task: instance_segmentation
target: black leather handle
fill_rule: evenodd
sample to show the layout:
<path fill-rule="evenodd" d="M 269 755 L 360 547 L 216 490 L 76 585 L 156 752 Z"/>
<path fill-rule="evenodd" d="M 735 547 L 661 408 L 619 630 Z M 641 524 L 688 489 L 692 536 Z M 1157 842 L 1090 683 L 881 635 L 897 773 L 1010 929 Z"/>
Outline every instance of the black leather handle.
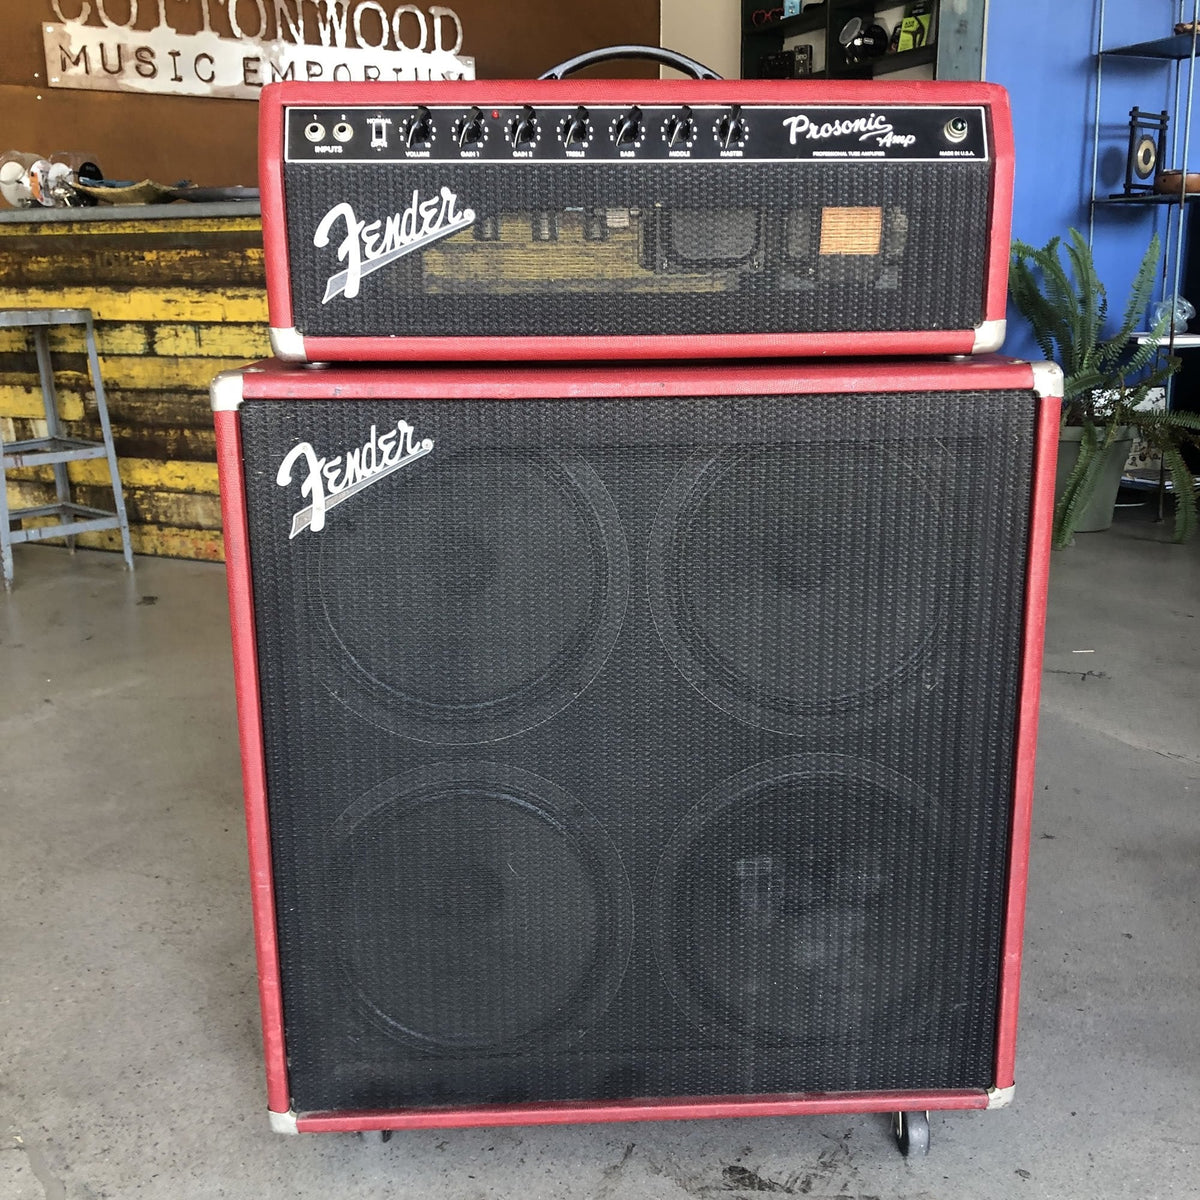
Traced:
<path fill-rule="evenodd" d="M 587 52 L 557 65 L 541 75 L 540 79 L 558 79 L 588 66 L 617 59 L 636 59 L 653 61 L 670 66 L 697 79 L 722 79 L 715 72 L 687 56 L 664 48 L 642 45 L 617 45 Z"/>

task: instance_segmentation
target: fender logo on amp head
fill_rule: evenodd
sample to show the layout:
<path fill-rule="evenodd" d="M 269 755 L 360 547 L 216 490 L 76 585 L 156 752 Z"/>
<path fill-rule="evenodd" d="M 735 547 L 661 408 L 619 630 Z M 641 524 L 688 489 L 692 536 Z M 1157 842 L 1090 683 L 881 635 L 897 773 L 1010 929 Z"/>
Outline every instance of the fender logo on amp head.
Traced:
<path fill-rule="evenodd" d="M 289 539 L 308 529 L 315 533 L 324 528 L 327 511 L 401 468 L 431 452 L 434 447 L 434 439 L 426 438 L 419 443 L 415 442 L 415 429 L 403 420 L 398 420 L 395 427 L 379 436 L 376 425 L 372 425 L 369 437 L 363 445 L 330 458 L 318 456 L 310 442 L 301 442 L 291 449 L 281 462 L 276 477 L 278 486 L 287 487 L 292 483 L 293 469 L 298 460 L 303 459 L 308 472 L 301 482 L 301 494 L 309 498 L 310 504 L 294 513 Z"/>
<path fill-rule="evenodd" d="M 330 209 L 319 223 L 313 237 L 314 245 L 322 249 L 330 244 L 330 232 L 339 220 L 344 221 L 346 232 L 337 250 L 338 260 L 347 263 L 346 269 L 329 277 L 322 302 L 326 303 L 342 293 L 350 300 L 358 295 L 361 278 L 402 257 L 471 225 L 475 219 L 475 211 L 469 208 L 459 211 L 457 194 L 443 186 L 438 194 L 421 201 L 419 190 L 413 189 L 411 202 L 403 211 L 370 221 L 360 220 L 351 204 L 343 201 Z"/>

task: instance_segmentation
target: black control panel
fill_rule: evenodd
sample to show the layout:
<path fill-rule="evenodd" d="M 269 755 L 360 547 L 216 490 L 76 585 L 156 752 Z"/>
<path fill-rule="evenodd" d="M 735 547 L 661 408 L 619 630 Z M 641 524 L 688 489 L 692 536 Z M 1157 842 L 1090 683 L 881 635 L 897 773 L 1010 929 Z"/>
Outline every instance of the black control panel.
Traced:
<path fill-rule="evenodd" d="M 292 163 L 437 161 L 463 163 L 483 162 L 756 161 L 853 159 L 923 161 L 986 160 L 989 156 L 985 109 L 973 106 L 859 105 L 790 106 L 742 105 L 605 106 L 563 105 L 539 107 L 501 105 L 286 108 L 285 160 Z"/>

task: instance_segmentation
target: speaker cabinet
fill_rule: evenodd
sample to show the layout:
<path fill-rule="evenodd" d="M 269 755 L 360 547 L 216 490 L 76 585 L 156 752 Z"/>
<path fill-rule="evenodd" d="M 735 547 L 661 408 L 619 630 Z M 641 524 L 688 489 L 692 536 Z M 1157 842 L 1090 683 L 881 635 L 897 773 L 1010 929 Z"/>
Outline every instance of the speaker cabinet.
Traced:
<path fill-rule="evenodd" d="M 954 82 L 641 80 L 563 80 L 271 85 L 262 92 L 260 148 L 268 296 L 274 353 L 287 360 L 623 359 L 975 353 L 998 348 L 1003 341 L 1012 181 L 1012 136 L 1007 94 L 994 84 Z"/>
<path fill-rule="evenodd" d="M 270 363 L 223 376 L 214 384 L 270 1104 L 278 1128 L 311 1130 L 791 1112 L 984 1107 L 1005 1101 L 1012 1084 L 1018 970 L 1059 389 L 1054 368 L 984 357 L 952 362 L 628 368 L 363 368 L 316 371 Z"/>

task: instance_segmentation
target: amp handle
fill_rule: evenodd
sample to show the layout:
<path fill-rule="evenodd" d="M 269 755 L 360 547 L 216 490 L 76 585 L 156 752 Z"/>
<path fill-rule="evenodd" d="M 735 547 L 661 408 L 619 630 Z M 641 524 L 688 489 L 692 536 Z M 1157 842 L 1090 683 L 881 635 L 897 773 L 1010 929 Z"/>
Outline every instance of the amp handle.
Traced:
<path fill-rule="evenodd" d="M 670 66 L 696 79 L 722 79 L 719 75 L 704 65 L 678 52 L 659 47 L 633 44 L 612 46 L 589 51 L 561 63 L 538 77 L 543 80 L 558 79 L 588 66 L 617 59 L 636 59 L 653 61 Z"/>

